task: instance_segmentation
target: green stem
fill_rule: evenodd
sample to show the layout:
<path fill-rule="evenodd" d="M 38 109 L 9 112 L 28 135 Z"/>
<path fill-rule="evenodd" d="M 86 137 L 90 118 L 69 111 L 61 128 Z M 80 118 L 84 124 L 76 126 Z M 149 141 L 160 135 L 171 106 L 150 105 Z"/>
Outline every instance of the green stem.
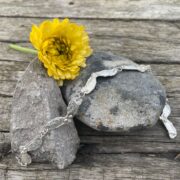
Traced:
<path fill-rule="evenodd" d="M 37 55 L 38 54 L 37 50 L 36 50 L 29 48 L 19 46 L 14 44 L 10 44 L 9 47 L 18 51 L 24 52 L 25 53 L 36 54 Z"/>

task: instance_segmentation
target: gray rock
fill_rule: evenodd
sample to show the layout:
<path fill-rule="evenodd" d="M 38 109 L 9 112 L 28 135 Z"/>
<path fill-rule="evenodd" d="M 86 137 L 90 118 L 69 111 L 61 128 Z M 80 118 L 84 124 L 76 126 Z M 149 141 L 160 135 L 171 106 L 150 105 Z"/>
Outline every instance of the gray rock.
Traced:
<path fill-rule="evenodd" d="M 19 151 L 19 147 L 26 144 L 28 142 L 40 132 L 42 126 L 53 118 L 60 116 L 66 115 L 66 106 L 63 99 L 59 88 L 56 83 L 53 79 L 48 77 L 46 71 L 38 60 L 34 60 L 28 67 L 22 78 L 18 83 L 15 91 L 12 109 L 11 125 L 10 129 L 11 133 L 11 143 L 13 152 L 18 153 Z M 49 132 L 44 138 L 42 146 L 38 149 L 34 151 L 30 152 L 31 157 L 34 162 L 38 162 L 49 161 L 55 164 L 61 169 L 72 163 L 75 158 L 76 153 L 79 145 L 79 139 L 73 122 L 72 122 Z"/>
<path fill-rule="evenodd" d="M 96 87 L 94 91 L 90 94 L 86 96 L 78 111 L 77 115 L 77 119 L 78 119 L 94 129 L 104 131 L 127 131 L 132 129 L 136 129 L 144 127 L 153 126 L 158 120 L 163 108 L 165 104 L 166 96 L 165 90 L 159 81 L 149 72 L 142 73 L 135 71 L 124 71 L 118 73 L 115 77 L 102 78 L 98 78 Z M 79 77 L 75 80 L 70 82 L 66 82 L 62 90 L 65 100 L 69 102 L 71 94 L 75 93 L 75 92 L 80 90 L 85 84 L 91 73 L 98 71 L 115 67 L 119 65 L 128 64 L 133 64 L 135 63 L 125 58 L 116 56 L 109 53 L 96 53 L 87 59 L 87 66 L 81 73 Z"/>

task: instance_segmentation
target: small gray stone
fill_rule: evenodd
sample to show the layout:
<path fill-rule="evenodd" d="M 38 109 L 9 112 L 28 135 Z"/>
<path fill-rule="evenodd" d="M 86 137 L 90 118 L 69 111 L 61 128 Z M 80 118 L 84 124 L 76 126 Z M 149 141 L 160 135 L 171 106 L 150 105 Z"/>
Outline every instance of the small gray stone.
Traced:
<path fill-rule="evenodd" d="M 83 102 L 80 107 L 76 117 L 81 121 L 93 128 L 98 130 L 105 131 L 128 131 L 132 129 L 137 129 L 143 127 L 153 126 L 158 120 L 166 101 L 166 94 L 164 89 L 160 82 L 149 72 L 142 73 L 137 71 L 126 71 L 119 72 L 116 76 L 107 78 L 99 77 L 97 80 L 97 84 L 95 89 L 93 92 L 86 96 Z M 94 53 L 87 61 L 87 66 L 81 73 L 79 77 L 75 80 L 70 82 L 66 82 L 62 89 L 63 95 L 66 101 L 69 102 L 71 95 L 82 88 L 92 73 L 106 69 L 108 69 L 122 65 L 131 65 L 135 63 L 125 58 L 116 56 L 109 53 L 102 53 Z"/>
<path fill-rule="evenodd" d="M 41 64 L 37 59 L 30 63 L 22 78 L 18 83 L 15 91 L 13 103 L 12 107 L 11 128 L 10 126 L 11 134 L 11 139 L 12 151 L 19 154 L 19 147 L 24 145 L 28 142 L 32 140 L 40 131 L 43 126 L 53 118 L 60 116 L 66 115 L 66 106 L 63 99 L 59 88 L 56 83 L 53 79 L 48 77 L 46 71 Z M 41 147 L 34 151 L 30 152 L 31 157 L 34 162 L 39 162 L 48 161 L 53 163 L 61 169 L 72 163 L 75 158 L 76 153 L 79 145 L 79 139 L 73 122 L 72 122 L 49 132 L 44 138 L 43 143 Z"/>

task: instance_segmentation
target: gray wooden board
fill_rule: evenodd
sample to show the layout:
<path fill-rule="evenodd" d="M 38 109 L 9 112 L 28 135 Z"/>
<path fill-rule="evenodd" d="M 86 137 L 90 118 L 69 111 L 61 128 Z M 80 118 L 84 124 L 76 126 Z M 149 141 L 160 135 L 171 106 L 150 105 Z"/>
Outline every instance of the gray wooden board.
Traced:
<path fill-rule="evenodd" d="M 40 179 L 53 180 L 57 179 L 80 180 L 88 179 L 89 180 L 103 180 L 136 179 L 140 179 L 163 180 L 178 179 L 180 175 L 180 166 L 178 161 L 174 161 L 172 156 L 169 160 L 166 156 L 140 154 L 131 153 L 133 154 L 79 154 L 74 164 L 73 164 L 68 168 L 64 170 L 58 170 L 48 164 L 33 164 L 27 168 L 25 167 L 21 167 L 14 161 L 13 157 L 8 157 L 0 163 L 0 178 L 3 180 L 25 179 L 28 180 Z"/>
<path fill-rule="evenodd" d="M 8 1 L 4 0 L 0 0 L 0 16 L 7 16 L 16 17 L 20 16 L 27 17 L 66 17 L 89 18 L 97 18 L 126 19 L 151 19 L 172 20 L 180 18 L 180 5 L 179 1 L 175 0 L 154 0 L 150 1 L 142 0 L 135 1 L 127 0 L 113 0 L 109 1 L 105 0 L 90 0 L 92 1 L 86 0 L 76 0 L 69 1 L 63 0 L 49 1 L 51 0 L 42 1 L 38 1 L 34 2 L 33 0 L 24 1 L 22 4 L 22 1 L 10 0 Z"/>
<path fill-rule="evenodd" d="M 155 21 L 135 20 L 131 20 L 127 21 L 121 20 L 112 21 L 107 19 L 103 20 L 91 19 L 93 20 L 72 19 L 72 21 L 86 26 L 86 29 L 90 36 L 91 40 L 90 42 L 93 48 L 99 51 L 110 51 L 118 55 L 122 55 L 136 61 L 141 62 L 162 62 L 166 63 L 170 62 L 175 63 L 180 61 L 180 56 L 179 52 L 180 48 L 180 32 L 179 30 L 180 26 L 180 22 L 179 20 L 175 22 L 171 21 Z M 0 29 L 0 42 L 1 47 L 0 52 L 0 59 L 6 59 L 10 60 L 11 59 L 21 61 L 25 61 L 29 57 L 22 54 L 18 55 L 19 52 L 14 52 L 8 48 L 9 42 L 15 42 L 19 43 L 23 42 L 28 42 L 29 38 L 29 33 L 31 29 L 32 24 L 37 24 L 44 20 L 40 18 L 17 18 L 14 22 L 14 18 L 10 18 L 0 17 L 1 26 Z M 24 46 L 29 46 L 29 43 L 25 43 Z"/>
<path fill-rule="evenodd" d="M 0 64 L 0 155 L 2 159 L 0 163 L 0 179 L 4 180 L 25 179 L 51 179 L 76 179 L 80 180 L 89 179 L 117 180 L 122 179 L 160 179 L 164 180 L 175 179 L 179 180 L 180 174 L 180 161 L 174 158 L 180 153 L 180 45 L 180 3 L 176 0 L 154 0 L 150 1 L 140 0 L 136 1 L 124 0 L 113 0 L 109 1 L 103 0 L 98 1 L 94 0 L 75 0 L 69 1 L 63 0 L 49 1 L 32 1 L 0 0 Z M 35 56 L 17 52 L 7 47 L 10 42 L 30 47 L 28 36 L 33 23 L 40 23 L 42 20 L 54 17 L 70 17 L 72 21 L 85 25 L 90 36 L 92 48 L 98 51 L 110 51 L 115 54 L 124 56 L 133 60 L 139 63 L 150 64 L 153 72 L 166 88 L 172 111 L 170 119 L 175 125 L 179 134 L 176 139 L 170 140 L 164 128 L 160 122 L 154 127 L 140 131 L 135 131 L 128 133 L 106 133 L 96 131 L 77 121 L 76 124 L 81 140 L 81 146 L 76 161 L 67 169 L 60 171 L 48 164 L 34 164 L 27 168 L 21 167 L 17 164 L 12 155 L 7 155 L 10 149 L 9 122 L 11 109 L 12 97 L 16 83 L 21 77 L 30 60 Z"/>

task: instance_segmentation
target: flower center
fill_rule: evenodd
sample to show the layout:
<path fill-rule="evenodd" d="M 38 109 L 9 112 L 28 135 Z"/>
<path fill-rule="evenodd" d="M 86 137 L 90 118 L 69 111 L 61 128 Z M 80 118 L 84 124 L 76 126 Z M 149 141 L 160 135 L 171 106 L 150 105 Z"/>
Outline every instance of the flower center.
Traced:
<path fill-rule="evenodd" d="M 56 58 L 58 57 L 68 60 L 72 59 L 71 58 L 72 53 L 70 49 L 70 44 L 67 43 L 66 39 L 54 38 L 49 38 L 51 39 L 47 39 L 43 44 L 43 53 L 47 55 L 48 56 L 53 57 L 51 56 L 56 56 Z"/>

